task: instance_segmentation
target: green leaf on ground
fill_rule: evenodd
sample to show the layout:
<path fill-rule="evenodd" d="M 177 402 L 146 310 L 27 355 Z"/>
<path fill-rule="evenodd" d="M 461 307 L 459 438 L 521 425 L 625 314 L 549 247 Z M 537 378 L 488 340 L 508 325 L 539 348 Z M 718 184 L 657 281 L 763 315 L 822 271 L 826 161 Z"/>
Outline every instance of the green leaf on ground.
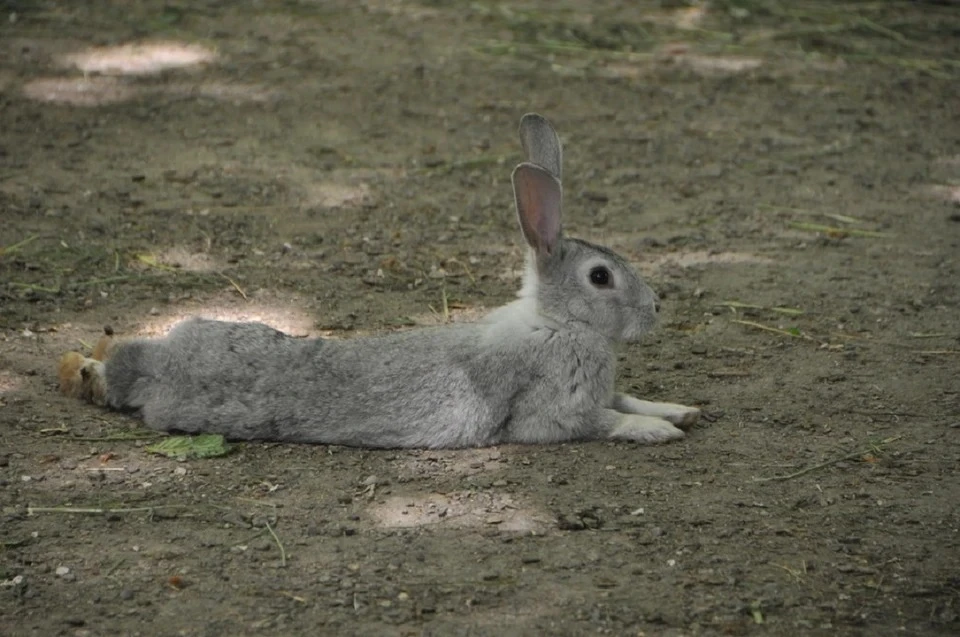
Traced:
<path fill-rule="evenodd" d="M 217 434 L 202 434 L 195 436 L 172 436 L 152 445 L 146 447 L 146 451 L 174 458 L 204 458 L 224 456 L 230 452 L 231 448 L 225 441 L 224 436 Z"/>

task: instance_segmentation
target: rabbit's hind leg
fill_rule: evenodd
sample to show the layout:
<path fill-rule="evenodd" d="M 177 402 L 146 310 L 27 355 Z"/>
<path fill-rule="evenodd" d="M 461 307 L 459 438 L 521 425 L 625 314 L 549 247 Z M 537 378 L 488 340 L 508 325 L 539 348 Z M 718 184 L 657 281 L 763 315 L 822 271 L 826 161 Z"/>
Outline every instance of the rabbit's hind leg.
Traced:
<path fill-rule="evenodd" d="M 89 358 L 77 352 L 68 352 L 61 357 L 57 368 L 61 394 L 76 398 L 101 406 L 106 404 L 107 387 L 104 361 L 112 354 L 115 343 L 113 337 L 112 330 L 107 329 L 105 334 L 98 342 Z"/>
<path fill-rule="evenodd" d="M 634 414 L 653 417 L 665 420 L 679 428 L 686 429 L 696 423 L 701 413 L 699 409 L 678 404 L 655 402 L 641 400 L 625 394 L 618 394 L 614 397 L 613 409 L 624 414 Z"/>

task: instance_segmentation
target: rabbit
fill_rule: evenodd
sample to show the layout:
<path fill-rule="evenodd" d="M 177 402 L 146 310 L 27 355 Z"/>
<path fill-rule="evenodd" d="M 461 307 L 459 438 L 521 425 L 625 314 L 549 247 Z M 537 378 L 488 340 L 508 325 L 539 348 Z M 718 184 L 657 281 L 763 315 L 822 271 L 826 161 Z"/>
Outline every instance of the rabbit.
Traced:
<path fill-rule="evenodd" d="M 517 299 L 474 323 L 439 326 L 343 340 L 295 338 L 262 324 L 226 322 L 195 318 L 180 323 L 163 338 L 117 341 L 105 336 L 90 359 L 72 351 L 62 358 L 59 370 L 62 392 L 102 406 L 138 414 L 149 428 L 166 432 L 219 433 L 230 439 L 332 444 L 377 448 L 467 448 L 509 443 L 537 444 L 609 439 L 653 444 L 678 439 L 699 418 L 699 409 L 676 404 L 650 402 L 614 392 L 616 345 L 637 340 L 654 326 L 661 301 L 624 258 L 606 248 L 561 234 L 562 147 L 550 122 L 535 113 L 521 119 L 520 136 L 527 158 L 511 175 L 521 233 L 528 247 L 523 283 Z"/>

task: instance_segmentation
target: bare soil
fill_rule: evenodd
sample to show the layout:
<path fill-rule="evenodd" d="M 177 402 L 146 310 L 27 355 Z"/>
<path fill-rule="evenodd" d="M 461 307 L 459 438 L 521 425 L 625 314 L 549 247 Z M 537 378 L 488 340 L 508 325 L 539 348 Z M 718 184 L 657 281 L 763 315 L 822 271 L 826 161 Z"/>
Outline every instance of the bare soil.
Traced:
<path fill-rule="evenodd" d="M 0 20 L 0 635 L 577 635 L 960 635 L 960 250 L 960 9 L 943 2 L 715 2 L 704 12 L 681 3 L 332 1 L 3 1 Z M 341 447 L 241 444 L 225 457 L 183 462 L 148 453 L 151 434 L 129 418 L 68 400 L 57 393 L 53 366 L 62 351 L 90 347 L 107 324 L 121 334 L 157 334 L 188 314 L 262 321 L 296 334 L 349 336 L 447 320 L 467 320 L 513 297 L 523 256 L 508 179 L 521 157 L 515 130 L 521 113 L 536 110 L 554 121 L 566 144 L 566 231 L 608 244 L 633 260 L 665 300 L 659 330 L 622 354 L 619 387 L 646 398 L 699 405 L 705 417 L 683 442 L 655 447 L 600 443 L 451 451 L 374 451 Z"/>

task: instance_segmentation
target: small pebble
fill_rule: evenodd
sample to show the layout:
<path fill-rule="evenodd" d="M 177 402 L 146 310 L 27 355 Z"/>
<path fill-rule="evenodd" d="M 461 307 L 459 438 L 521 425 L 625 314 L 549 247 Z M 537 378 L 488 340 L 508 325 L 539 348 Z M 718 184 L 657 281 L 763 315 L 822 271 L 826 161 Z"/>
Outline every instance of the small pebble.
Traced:
<path fill-rule="evenodd" d="M 55 571 L 56 575 L 62 577 L 70 573 L 70 569 L 68 567 L 64 566 L 58 566 Z"/>

